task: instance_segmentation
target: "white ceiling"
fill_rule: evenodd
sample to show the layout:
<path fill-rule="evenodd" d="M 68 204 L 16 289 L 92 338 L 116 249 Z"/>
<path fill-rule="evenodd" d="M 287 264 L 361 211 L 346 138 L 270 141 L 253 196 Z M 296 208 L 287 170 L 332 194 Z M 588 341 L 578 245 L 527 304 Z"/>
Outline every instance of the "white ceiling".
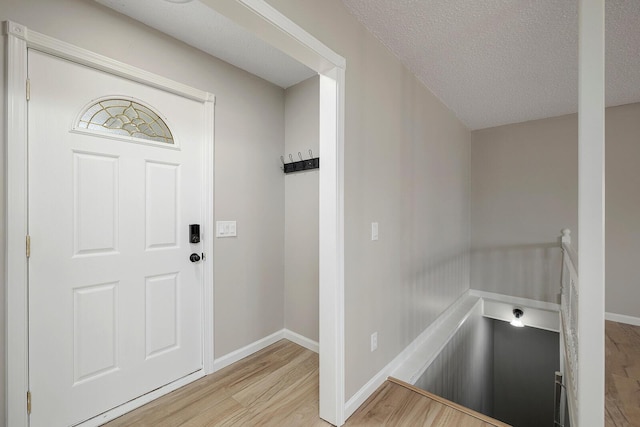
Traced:
<path fill-rule="evenodd" d="M 198 1 L 191 1 L 183 4 L 154 0 L 96 0 L 97 2 L 128 16 L 240 68 L 284 88 L 289 87 L 318 74 L 255 36 L 222 15 Z"/>
<path fill-rule="evenodd" d="M 348 9 L 385 45 L 471 130 L 573 113 L 578 109 L 578 41 L 577 0 L 342 0 Z M 178 4 L 155 0 L 95 0 L 105 5 L 284 88 L 291 86 L 312 76 L 314 72 L 246 31 L 199 1 Z M 640 101 L 640 0 L 606 0 L 606 95 L 607 107 Z"/>
<path fill-rule="evenodd" d="M 384 44 L 444 103 L 471 129 L 477 129 L 577 112 L 578 103 L 578 29 L 577 0 L 342 0 L 352 14 Z M 620 105 L 640 101 L 640 0 L 606 0 L 606 106 Z"/>

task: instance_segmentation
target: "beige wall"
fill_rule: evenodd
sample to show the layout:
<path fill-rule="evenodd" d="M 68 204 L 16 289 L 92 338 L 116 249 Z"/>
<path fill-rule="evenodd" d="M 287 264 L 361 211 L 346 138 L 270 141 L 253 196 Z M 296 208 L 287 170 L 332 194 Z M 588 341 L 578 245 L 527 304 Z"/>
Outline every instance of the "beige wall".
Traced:
<path fill-rule="evenodd" d="M 556 302 L 559 289 L 560 250 L 548 247 L 557 241 L 561 228 L 568 227 L 572 229 L 573 242 L 577 245 L 577 118 L 576 114 L 482 130 L 472 132 L 472 250 L 471 285 L 476 289 Z M 640 280 L 636 268 L 640 260 L 640 170 L 637 165 L 640 154 L 640 103 L 606 109 L 606 312 L 640 317 Z"/>
<path fill-rule="evenodd" d="M 285 175 L 285 254 L 284 309 L 285 327 L 315 342 L 319 341 L 319 219 L 319 169 Z M 285 90 L 285 142 L 284 155 L 286 163 L 290 162 L 288 155 L 292 154 L 295 162 L 298 158 L 299 151 L 304 159 L 309 158 L 308 150 L 312 150 L 314 157 L 319 156 L 319 78 L 315 76 Z"/>
<path fill-rule="evenodd" d="M 637 269 L 640 261 L 640 103 L 606 109 L 606 165 L 606 212 L 606 247 L 606 311 L 640 318 L 640 275 Z"/>
<path fill-rule="evenodd" d="M 346 342 L 346 397 L 352 396 L 468 288 L 470 132 L 372 36 L 346 10 L 340 0 L 312 1 L 270 0 L 275 7 L 347 59 L 345 160 Z M 281 328 L 284 323 L 284 176 L 276 165 L 284 150 L 284 93 L 280 89 L 86 0 L 4 0 L 0 5 L 0 19 L 12 19 L 39 31 L 216 94 L 216 218 L 238 220 L 238 239 L 216 240 L 215 270 L 216 288 L 216 356 L 223 355 Z M 380 222 L 380 241 L 370 241 L 370 222 Z M 370 354 L 369 336 L 377 330 L 379 350 Z"/>
<path fill-rule="evenodd" d="M 346 59 L 345 188 L 345 258 L 346 394 L 347 400 L 389 362 L 446 308 L 468 289 L 470 132 L 385 48 L 349 14 L 340 0 L 268 0 L 272 5 Z M 379 241 L 370 241 L 370 228 L 373 221 L 379 222 Z M 370 334 L 378 331 L 378 351 L 370 353 Z"/>
<path fill-rule="evenodd" d="M 473 132 L 471 153 L 472 199 L 471 227 L 472 231 L 471 286 L 476 289 L 545 301 L 558 302 L 561 254 L 557 242 L 563 228 L 570 228 L 577 239 L 577 122 L 575 114 L 487 129 Z"/>
<path fill-rule="evenodd" d="M 1 0 L 0 5 L 0 20 L 14 20 L 34 30 L 97 52 L 212 93 L 216 94 L 215 141 L 215 199 L 217 219 L 238 220 L 238 238 L 215 241 L 215 354 L 221 356 L 281 329 L 284 323 L 283 294 L 284 270 L 284 178 L 279 166 L 279 157 L 284 151 L 284 90 L 107 9 L 92 1 L 80 0 Z M 0 412 L 4 412 L 4 370 L 0 370 Z M 4 81 L 4 43 L 0 43 L 0 80 Z M 0 105 L 0 129 L 5 129 L 5 105 L 3 101 Z M 4 283 L 1 289 L 0 311 L 4 312 Z M 4 250 L 4 225 L 0 230 L 2 241 L 0 250 Z M 4 332 L 4 313 L 0 313 L 0 327 Z M 0 351 L 0 365 L 4 366 L 4 351 Z M 4 180 L 4 172 L 0 170 L 0 179 Z M 4 333 L 0 345 L 4 350 Z M 0 97 L 6 99 L 3 88 Z"/>

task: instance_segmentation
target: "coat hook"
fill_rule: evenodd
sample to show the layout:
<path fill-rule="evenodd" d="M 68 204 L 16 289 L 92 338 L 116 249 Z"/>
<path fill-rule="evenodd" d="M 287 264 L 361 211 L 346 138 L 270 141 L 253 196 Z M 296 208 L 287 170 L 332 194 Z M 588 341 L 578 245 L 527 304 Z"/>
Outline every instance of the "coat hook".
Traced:
<path fill-rule="evenodd" d="M 292 156 L 293 155 L 289 154 L 289 158 L 292 163 L 294 161 Z"/>
<path fill-rule="evenodd" d="M 302 152 L 298 152 L 298 155 L 300 159 L 300 161 L 304 161 L 303 160 L 301 153 Z"/>
<path fill-rule="evenodd" d="M 312 151 L 313 150 L 309 149 L 309 153 L 310 159 L 313 159 L 313 156 Z"/>
<path fill-rule="evenodd" d="M 285 164 L 284 159 L 284 157 L 282 156 L 280 156 L 280 159 L 283 165 Z"/>

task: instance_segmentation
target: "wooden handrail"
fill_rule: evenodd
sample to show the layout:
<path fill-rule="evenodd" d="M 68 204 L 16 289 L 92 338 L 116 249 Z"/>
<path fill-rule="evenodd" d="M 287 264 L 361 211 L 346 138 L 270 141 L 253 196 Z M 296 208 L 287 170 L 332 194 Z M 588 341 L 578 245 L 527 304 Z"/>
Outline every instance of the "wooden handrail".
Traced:
<path fill-rule="evenodd" d="M 496 427 L 513 427 L 510 425 L 463 406 L 431 393 L 405 382 L 392 377 L 388 377 L 387 380 L 392 383 L 399 385 L 421 395 L 458 411 Z"/>

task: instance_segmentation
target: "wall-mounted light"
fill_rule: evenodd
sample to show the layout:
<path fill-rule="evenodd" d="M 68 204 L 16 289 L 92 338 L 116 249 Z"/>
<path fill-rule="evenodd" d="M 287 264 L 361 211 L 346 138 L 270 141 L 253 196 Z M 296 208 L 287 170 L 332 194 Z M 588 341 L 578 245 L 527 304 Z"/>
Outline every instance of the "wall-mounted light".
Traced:
<path fill-rule="evenodd" d="M 521 319 L 523 317 L 524 313 L 522 309 L 517 308 L 513 310 L 513 314 L 514 318 L 510 323 L 512 326 L 517 327 L 524 327 L 524 324 Z"/>

